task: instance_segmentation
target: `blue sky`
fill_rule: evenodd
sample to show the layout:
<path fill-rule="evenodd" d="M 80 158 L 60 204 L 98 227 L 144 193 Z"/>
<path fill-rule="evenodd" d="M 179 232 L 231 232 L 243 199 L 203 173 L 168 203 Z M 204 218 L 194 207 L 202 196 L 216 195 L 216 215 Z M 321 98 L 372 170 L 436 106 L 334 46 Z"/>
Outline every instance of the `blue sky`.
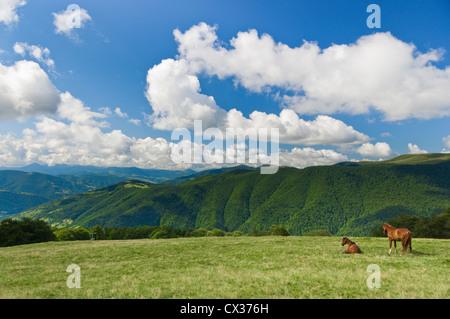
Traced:
<path fill-rule="evenodd" d="M 446 152 L 450 150 L 450 36 L 450 2 L 445 0 L 421 1 L 404 0 L 376 1 L 347 0 L 305 1 L 123 1 L 0 0 L 0 106 L 0 166 L 24 165 L 33 162 L 169 168 L 179 168 L 170 164 L 171 132 L 177 126 L 189 128 L 194 119 L 202 119 L 206 125 L 217 127 L 245 125 L 259 127 L 275 123 L 282 130 L 281 143 L 284 153 L 282 164 L 300 167 L 334 163 L 342 160 L 383 159 L 411 152 Z M 76 27 L 58 31 L 56 16 L 64 13 L 70 4 L 75 4 L 85 15 Z M 366 8 L 373 2 L 381 7 L 381 28 L 368 29 Z M 12 79 L 32 78 L 29 84 L 16 83 Z M 37 94 L 33 80 L 42 85 Z M 206 41 L 203 36 L 214 37 L 213 43 Z M 243 45 L 238 50 L 233 40 Z M 279 72 L 284 72 L 286 77 L 280 79 Z"/>

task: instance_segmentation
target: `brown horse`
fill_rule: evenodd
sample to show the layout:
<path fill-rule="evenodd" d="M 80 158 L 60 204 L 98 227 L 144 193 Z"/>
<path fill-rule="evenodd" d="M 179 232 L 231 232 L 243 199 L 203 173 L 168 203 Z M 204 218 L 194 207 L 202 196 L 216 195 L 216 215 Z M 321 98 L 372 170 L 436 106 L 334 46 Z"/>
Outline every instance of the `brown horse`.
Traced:
<path fill-rule="evenodd" d="M 343 237 L 342 244 L 343 247 L 346 243 L 349 246 L 346 251 L 342 252 L 348 254 L 357 253 L 361 254 L 362 253 L 360 249 L 356 244 L 357 243 L 353 242 L 346 237 Z"/>
<path fill-rule="evenodd" d="M 392 247 L 392 241 L 394 241 L 395 253 L 397 253 L 396 245 L 396 241 L 401 241 L 402 247 L 402 251 L 401 255 L 404 255 L 409 244 L 410 254 L 412 255 L 412 249 L 411 245 L 412 237 L 411 233 L 408 229 L 404 228 L 396 228 L 386 223 L 384 224 L 383 225 L 383 232 L 388 235 L 389 241 L 389 254 L 391 254 L 392 250 L 391 245 Z"/>

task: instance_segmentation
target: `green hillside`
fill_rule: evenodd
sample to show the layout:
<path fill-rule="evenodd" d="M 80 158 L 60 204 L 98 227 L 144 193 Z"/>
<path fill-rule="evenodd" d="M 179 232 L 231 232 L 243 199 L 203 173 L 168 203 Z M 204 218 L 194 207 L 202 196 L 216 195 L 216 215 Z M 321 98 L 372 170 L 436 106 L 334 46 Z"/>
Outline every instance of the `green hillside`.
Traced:
<path fill-rule="evenodd" d="M 12 170 L 0 170 L 0 219 L 6 218 L 11 215 L 57 198 L 91 190 L 113 184 L 124 180 L 115 176 L 75 175 L 64 175 L 56 176 L 33 172 L 28 172 Z"/>
<path fill-rule="evenodd" d="M 333 234 L 358 236 L 369 235 L 371 230 L 385 221 L 402 213 L 414 214 L 420 216 L 430 216 L 441 213 L 450 205 L 450 159 L 431 164 L 411 165 L 398 165 L 322 166 L 300 169 L 281 167 L 277 173 L 272 175 L 263 175 L 258 171 L 238 169 L 196 178 L 180 185 L 157 185 L 140 181 L 127 181 L 100 189 L 55 200 L 21 213 L 18 217 L 27 216 L 44 219 L 52 224 L 90 227 L 97 224 L 111 227 L 149 225 L 166 225 L 176 228 L 218 228 L 228 231 L 239 230 L 245 232 L 255 229 L 267 229 L 272 225 L 283 224 L 291 234 L 302 234 L 315 229 L 327 229 Z"/>
<path fill-rule="evenodd" d="M 350 166 L 373 165 L 392 165 L 390 164 L 399 165 L 405 165 L 428 164 L 435 164 L 443 162 L 450 160 L 450 153 L 427 153 L 425 154 L 407 154 L 401 155 L 391 159 L 376 162 L 372 161 L 349 162 L 345 162 L 339 163 L 336 165 Z"/>
<path fill-rule="evenodd" d="M 0 220 L 8 217 L 12 215 L 20 212 L 31 207 L 39 205 L 48 201 L 49 199 L 44 197 L 32 194 L 26 193 L 19 193 L 2 190 L 0 188 Z"/>

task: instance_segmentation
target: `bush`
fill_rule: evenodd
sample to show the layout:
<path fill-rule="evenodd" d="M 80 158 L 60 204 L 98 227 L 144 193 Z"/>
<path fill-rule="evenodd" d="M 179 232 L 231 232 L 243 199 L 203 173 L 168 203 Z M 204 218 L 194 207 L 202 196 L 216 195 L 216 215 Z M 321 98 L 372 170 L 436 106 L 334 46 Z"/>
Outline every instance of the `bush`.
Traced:
<path fill-rule="evenodd" d="M 236 237 L 245 235 L 240 231 L 232 231 L 234 232 L 226 233 L 226 236 Z"/>
<path fill-rule="evenodd" d="M 221 237 L 225 236 L 225 232 L 222 230 L 218 229 L 214 229 L 212 230 L 207 232 L 206 235 L 208 237 L 212 237 L 210 236 L 217 237 Z"/>
<path fill-rule="evenodd" d="M 270 228 L 270 234 L 273 236 L 290 236 L 289 232 L 286 229 L 283 225 L 272 225 Z"/>
<path fill-rule="evenodd" d="M 149 235 L 149 238 L 154 239 L 160 239 L 175 238 L 180 237 L 180 234 L 175 230 L 170 228 L 170 227 L 164 225 L 159 227 L 155 230 Z"/>
<path fill-rule="evenodd" d="M 75 227 L 77 228 L 64 228 L 59 230 L 55 233 L 57 240 L 62 241 L 66 241 L 85 240 L 89 240 L 90 236 L 89 231 L 85 229 L 80 227 Z"/>
<path fill-rule="evenodd" d="M 185 235 L 187 237 L 202 237 L 206 236 L 207 232 L 206 230 L 202 228 L 196 229 L 189 228 Z"/>
<path fill-rule="evenodd" d="M 0 222 L 0 246 L 9 246 L 33 243 L 44 242 L 56 240 L 56 238 L 50 226 L 44 220 L 34 220 L 30 218 L 25 218 L 19 221 L 10 219 L 6 219 Z"/>

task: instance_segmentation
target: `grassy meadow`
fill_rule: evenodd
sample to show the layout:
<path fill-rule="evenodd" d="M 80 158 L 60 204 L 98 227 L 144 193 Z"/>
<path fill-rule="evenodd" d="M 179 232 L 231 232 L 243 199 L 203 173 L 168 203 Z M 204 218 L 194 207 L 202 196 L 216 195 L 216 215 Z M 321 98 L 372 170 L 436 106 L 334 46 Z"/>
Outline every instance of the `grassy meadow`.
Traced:
<path fill-rule="evenodd" d="M 450 240 L 412 239 L 413 255 L 388 254 L 388 238 L 351 238 L 363 251 L 363 255 L 350 255 L 342 254 L 346 247 L 341 247 L 341 237 L 274 237 L 217 237 L 100 241 L 52 242 L 0 248 L 0 298 L 196 298 L 403 298 L 448 298 L 450 293 Z M 81 271 L 81 288 L 68 289 L 66 281 L 70 273 L 65 271 L 71 263 L 79 264 Z M 369 275 L 366 268 L 371 264 L 377 264 L 380 268 L 381 288 L 368 289 L 366 282 Z M 402 247 L 398 244 L 399 253 Z"/>

